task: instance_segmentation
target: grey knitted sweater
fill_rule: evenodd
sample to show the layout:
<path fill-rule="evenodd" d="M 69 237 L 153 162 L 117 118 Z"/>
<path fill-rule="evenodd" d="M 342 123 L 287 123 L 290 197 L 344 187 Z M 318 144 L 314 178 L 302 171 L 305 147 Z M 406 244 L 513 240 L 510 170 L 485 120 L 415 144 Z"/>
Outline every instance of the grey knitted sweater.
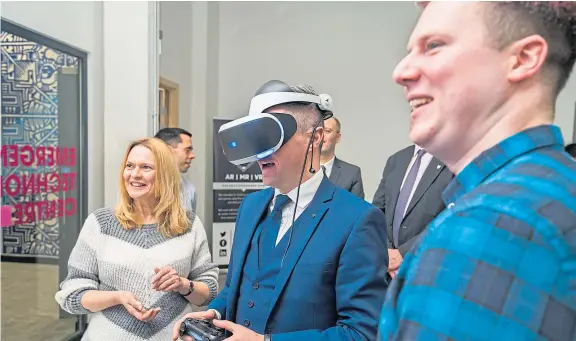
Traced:
<path fill-rule="evenodd" d="M 153 290 L 151 284 L 155 267 L 171 266 L 183 277 L 204 283 L 210 288 L 210 297 L 206 304 L 218 294 L 218 267 L 212 263 L 204 228 L 199 218 L 195 217 L 193 224 L 185 234 L 171 238 L 164 237 L 157 229 L 157 225 L 145 225 L 140 229 L 124 230 L 110 208 L 103 208 L 92 213 L 86 220 L 68 262 L 68 274 L 55 297 L 62 309 L 72 314 L 90 314 L 81 304 L 82 295 L 88 290 L 119 291 L 131 291 L 147 308 L 160 307 L 160 311 L 153 321 L 143 322 L 130 315 L 121 304 L 92 314 L 88 328 L 81 340 L 110 341 L 171 340 L 172 325 L 185 314 L 192 311 L 192 304 L 175 292 L 162 292 Z"/>

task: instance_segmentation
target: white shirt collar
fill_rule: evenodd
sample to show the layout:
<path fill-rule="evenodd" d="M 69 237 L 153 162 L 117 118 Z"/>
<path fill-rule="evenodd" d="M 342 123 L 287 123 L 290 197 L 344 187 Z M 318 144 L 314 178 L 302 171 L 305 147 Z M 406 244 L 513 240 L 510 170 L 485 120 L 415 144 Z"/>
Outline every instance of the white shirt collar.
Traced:
<path fill-rule="evenodd" d="M 326 175 L 329 177 L 330 177 L 333 167 L 335 160 L 335 155 L 332 159 L 327 162 L 323 164 L 322 165 L 326 171 Z"/>
<path fill-rule="evenodd" d="M 314 197 L 323 179 L 324 175 L 323 171 L 317 171 L 314 176 L 309 179 L 300 186 L 300 191 L 298 201 L 298 207 L 303 208 L 307 207 Z M 287 194 L 294 204 L 296 198 L 298 189 L 297 187 L 291 191 Z M 281 192 L 277 189 L 274 190 L 274 199 L 273 197 L 272 208 L 275 203 L 276 198 Z"/>
<path fill-rule="evenodd" d="M 414 151 L 413 155 L 415 156 L 418 152 L 418 151 L 423 149 L 423 148 L 417 145 L 415 145 Z"/>
<path fill-rule="evenodd" d="M 328 167 L 332 167 L 335 159 L 335 156 L 327 162 L 323 164 L 321 165 L 323 165 L 328 168 Z"/>

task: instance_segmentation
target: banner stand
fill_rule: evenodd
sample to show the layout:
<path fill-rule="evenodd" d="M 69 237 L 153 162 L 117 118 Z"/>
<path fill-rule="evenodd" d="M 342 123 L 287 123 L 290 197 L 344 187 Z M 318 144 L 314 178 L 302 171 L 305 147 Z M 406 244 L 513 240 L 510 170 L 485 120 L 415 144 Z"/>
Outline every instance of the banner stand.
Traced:
<path fill-rule="evenodd" d="M 213 262 L 219 266 L 228 266 L 230 258 L 230 253 L 232 246 L 236 218 L 238 209 L 242 201 L 247 194 L 266 188 L 266 187 L 261 181 L 261 170 L 256 162 L 240 167 L 231 164 L 226 158 L 223 152 L 221 144 L 218 138 L 218 130 L 224 124 L 233 120 L 231 119 L 213 118 L 213 215 L 212 238 L 212 250 Z"/>

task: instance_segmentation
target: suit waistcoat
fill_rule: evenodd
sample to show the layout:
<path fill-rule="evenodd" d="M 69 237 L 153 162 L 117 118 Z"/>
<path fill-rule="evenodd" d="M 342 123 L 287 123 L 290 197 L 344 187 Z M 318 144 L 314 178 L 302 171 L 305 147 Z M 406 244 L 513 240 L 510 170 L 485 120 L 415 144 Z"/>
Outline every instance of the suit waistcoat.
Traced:
<path fill-rule="evenodd" d="M 281 212 L 276 212 L 277 216 L 272 219 L 272 212 L 269 212 L 267 217 L 261 221 L 255 232 L 248 251 L 242 274 L 238 299 L 235 322 L 248 328 L 260 334 L 265 334 L 265 323 L 270 309 L 271 297 L 274 293 L 276 284 L 276 278 L 281 268 L 281 264 L 284 253 L 288 243 L 290 232 L 286 233 L 277 245 L 274 247 L 278 233 L 279 221 L 277 223 L 278 226 L 274 227 L 274 220 L 281 219 Z"/>

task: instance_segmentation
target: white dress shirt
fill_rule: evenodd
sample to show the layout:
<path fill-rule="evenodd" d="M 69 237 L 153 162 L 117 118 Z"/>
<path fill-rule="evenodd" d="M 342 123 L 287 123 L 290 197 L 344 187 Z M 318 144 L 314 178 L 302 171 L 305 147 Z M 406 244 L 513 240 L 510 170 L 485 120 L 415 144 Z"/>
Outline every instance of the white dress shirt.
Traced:
<path fill-rule="evenodd" d="M 408 204 L 405 208 L 404 215 L 405 215 L 413 196 L 416 189 L 425 171 L 429 165 L 433 157 L 430 153 L 426 152 L 422 157 L 420 167 L 417 174 L 416 178 L 415 183 L 408 199 Z M 415 145 L 413 156 L 407 168 L 403 179 L 402 186 L 403 186 L 407 176 L 412 166 L 416 160 L 416 155 L 418 151 L 422 149 L 420 146 Z"/>
<path fill-rule="evenodd" d="M 322 181 L 324 175 L 323 172 L 316 172 L 315 175 L 301 185 L 296 212 L 295 221 L 299 217 L 302 212 L 306 209 L 314 197 Z M 294 211 L 298 187 L 286 194 L 291 199 L 282 210 L 282 218 L 276 242 L 276 246 L 289 229 L 291 228 Z M 268 209 L 272 210 L 274 206 L 277 196 L 282 193 L 277 189 L 275 189 L 274 197 Z"/>
<path fill-rule="evenodd" d="M 181 194 L 182 202 L 186 210 L 195 214 L 196 210 L 196 194 L 195 187 L 189 182 L 181 175 Z"/>
<path fill-rule="evenodd" d="M 324 164 L 320 165 L 323 166 L 325 168 L 326 176 L 329 177 L 330 177 L 332 170 L 334 164 L 335 156 L 333 158 Z"/>

